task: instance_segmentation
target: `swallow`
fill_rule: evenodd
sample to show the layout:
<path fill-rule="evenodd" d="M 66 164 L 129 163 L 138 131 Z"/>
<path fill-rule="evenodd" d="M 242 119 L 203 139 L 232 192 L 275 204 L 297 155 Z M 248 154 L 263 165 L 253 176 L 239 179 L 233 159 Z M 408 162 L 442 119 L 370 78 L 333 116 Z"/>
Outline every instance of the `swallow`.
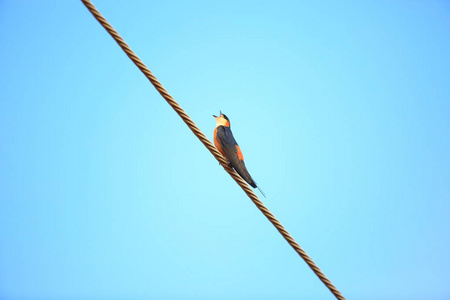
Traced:
<path fill-rule="evenodd" d="M 262 195 L 265 197 L 265 195 L 261 189 L 257 185 L 249 173 L 246 167 L 244 162 L 244 158 L 240 148 L 234 137 L 230 128 L 230 122 L 228 117 L 220 112 L 220 116 L 213 115 L 216 121 L 216 126 L 214 130 L 214 143 L 216 147 L 227 160 L 229 164 L 248 184 L 254 188 L 258 188 Z"/>

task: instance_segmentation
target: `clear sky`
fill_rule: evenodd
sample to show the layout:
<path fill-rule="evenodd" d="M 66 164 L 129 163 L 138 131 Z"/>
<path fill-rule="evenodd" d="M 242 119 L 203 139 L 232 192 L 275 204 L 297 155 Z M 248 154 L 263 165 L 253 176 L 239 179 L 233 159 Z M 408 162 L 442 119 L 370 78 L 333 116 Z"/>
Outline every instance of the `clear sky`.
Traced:
<path fill-rule="evenodd" d="M 249 171 L 268 196 L 265 203 L 347 299 L 450 299 L 450 2 L 444 1 L 117 1 L 97 0 L 93 2 L 210 139 L 215 125 L 212 115 L 222 110 L 230 118 L 232 130 L 244 154 Z M 2 1 L 0 10 L 0 300 L 97 299 L 334 299 L 326 288 L 222 168 L 79 1 Z"/>

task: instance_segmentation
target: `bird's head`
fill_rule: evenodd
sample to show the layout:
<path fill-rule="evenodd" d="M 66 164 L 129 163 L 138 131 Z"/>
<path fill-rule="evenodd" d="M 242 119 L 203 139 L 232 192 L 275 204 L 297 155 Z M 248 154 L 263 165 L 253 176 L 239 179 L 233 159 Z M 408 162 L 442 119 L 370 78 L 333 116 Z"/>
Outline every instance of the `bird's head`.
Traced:
<path fill-rule="evenodd" d="M 221 112 L 220 111 L 220 116 L 217 116 L 213 115 L 213 116 L 216 120 L 216 126 L 223 126 L 230 127 L 230 122 L 227 116 Z"/>

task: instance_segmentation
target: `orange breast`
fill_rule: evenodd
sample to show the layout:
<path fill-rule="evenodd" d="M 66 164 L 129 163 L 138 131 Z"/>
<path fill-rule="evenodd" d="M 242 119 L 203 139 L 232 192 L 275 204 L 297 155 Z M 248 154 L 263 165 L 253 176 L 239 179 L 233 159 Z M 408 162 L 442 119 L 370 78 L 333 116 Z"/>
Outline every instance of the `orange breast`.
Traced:
<path fill-rule="evenodd" d="M 217 137 L 217 126 L 214 131 L 214 143 L 216 148 L 220 151 L 222 155 L 226 158 L 226 156 Z"/>

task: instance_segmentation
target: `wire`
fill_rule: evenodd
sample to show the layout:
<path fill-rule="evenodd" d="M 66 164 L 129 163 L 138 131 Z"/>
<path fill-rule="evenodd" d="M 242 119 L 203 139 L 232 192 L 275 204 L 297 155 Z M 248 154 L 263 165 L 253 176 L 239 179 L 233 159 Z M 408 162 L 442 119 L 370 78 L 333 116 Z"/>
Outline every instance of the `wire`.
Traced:
<path fill-rule="evenodd" d="M 219 162 L 229 174 L 244 191 L 257 207 L 275 227 L 291 246 L 303 259 L 325 285 L 335 296 L 338 300 L 346 300 L 343 296 L 308 255 L 293 238 L 289 233 L 269 210 L 259 199 L 253 191 L 248 185 L 228 164 L 226 160 L 222 155 L 196 125 L 189 116 L 173 98 L 162 85 L 153 74 L 132 50 L 118 33 L 99 12 L 89 0 L 81 0 L 88 9 L 97 20 L 114 39 L 126 54 L 149 80 L 160 94 L 177 113 L 182 119 L 194 134 L 204 145 Z"/>

